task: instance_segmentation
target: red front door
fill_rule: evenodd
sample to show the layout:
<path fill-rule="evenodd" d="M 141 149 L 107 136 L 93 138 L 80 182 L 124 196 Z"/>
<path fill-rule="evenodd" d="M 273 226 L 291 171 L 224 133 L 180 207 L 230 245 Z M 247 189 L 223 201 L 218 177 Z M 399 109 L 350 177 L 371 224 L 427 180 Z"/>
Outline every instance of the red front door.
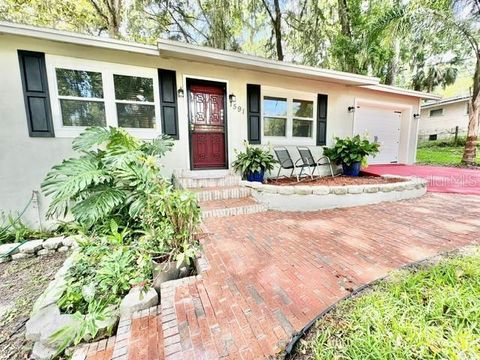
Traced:
<path fill-rule="evenodd" d="M 224 88 L 220 86 L 204 85 L 192 85 L 188 86 L 189 106 L 189 119 L 191 138 L 192 165 L 193 169 L 218 168 L 226 168 L 225 136 L 225 92 Z"/>

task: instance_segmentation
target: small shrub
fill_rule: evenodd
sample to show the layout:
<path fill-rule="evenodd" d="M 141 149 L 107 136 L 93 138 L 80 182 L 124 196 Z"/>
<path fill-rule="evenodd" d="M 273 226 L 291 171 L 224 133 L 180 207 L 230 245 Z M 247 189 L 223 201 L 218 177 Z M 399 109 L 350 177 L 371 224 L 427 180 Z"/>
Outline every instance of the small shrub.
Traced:
<path fill-rule="evenodd" d="M 423 141 L 419 142 L 418 147 L 419 148 L 424 148 L 441 147 L 439 148 L 448 147 L 464 147 L 466 142 L 466 136 L 459 136 L 455 141 L 455 137 L 451 137 L 440 139 L 433 141 Z"/>
<path fill-rule="evenodd" d="M 277 163 L 272 154 L 266 149 L 259 146 L 252 146 L 247 143 L 249 142 L 244 142 L 245 148 L 245 152 L 237 152 L 236 150 L 237 155 L 236 159 L 232 165 L 235 171 L 240 172 L 244 178 L 250 173 L 259 172 L 264 172 L 273 170 L 275 162 Z"/>
<path fill-rule="evenodd" d="M 374 142 L 370 142 L 368 139 L 360 137 L 360 135 L 356 135 L 353 137 L 347 137 L 342 139 L 337 137 L 335 139 L 335 144 L 332 148 L 326 147 L 323 148 L 323 154 L 329 158 L 333 162 L 339 164 L 344 164 L 349 166 L 356 162 L 361 162 L 364 167 L 366 164 L 366 160 L 367 156 L 375 156 L 379 151 L 380 144 Z"/>
<path fill-rule="evenodd" d="M 2 244 L 20 242 L 33 239 L 46 238 L 54 236 L 54 232 L 34 229 L 27 225 L 23 222 L 20 215 L 14 216 L 11 214 L 0 214 L 0 245 Z"/>

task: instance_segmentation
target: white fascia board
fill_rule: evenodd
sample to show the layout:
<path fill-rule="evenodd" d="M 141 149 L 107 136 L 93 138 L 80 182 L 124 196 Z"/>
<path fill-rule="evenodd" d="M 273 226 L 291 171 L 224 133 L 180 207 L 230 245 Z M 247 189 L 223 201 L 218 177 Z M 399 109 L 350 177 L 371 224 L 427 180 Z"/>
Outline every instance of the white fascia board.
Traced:
<path fill-rule="evenodd" d="M 318 68 L 279 61 L 271 60 L 255 56 L 201 46 L 183 43 L 170 40 L 161 39 L 157 41 L 161 57 L 169 57 L 200 61 L 207 63 L 220 64 L 239 68 L 248 69 L 272 73 L 279 73 L 296 77 L 312 78 L 317 80 L 354 85 L 374 85 L 380 83 L 378 78 Z"/>
<path fill-rule="evenodd" d="M 450 99 L 443 99 L 439 101 L 434 102 L 425 104 L 421 106 L 421 109 L 427 109 L 429 108 L 441 106 L 448 105 L 461 102 L 467 102 L 470 100 L 470 96 L 464 96 L 466 97 L 461 97 Z"/>
<path fill-rule="evenodd" d="M 388 85 L 379 84 L 372 86 L 369 85 L 365 86 L 360 86 L 372 90 L 390 93 L 414 97 L 422 99 L 439 100 L 441 97 L 437 95 L 429 93 L 412 90 L 402 88 Z"/>
<path fill-rule="evenodd" d="M 93 36 L 58 30 L 31 26 L 7 22 L 0 22 L 0 34 L 5 34 L 21 36 L 66 43 L 71 44 L 96 47 L 101 48 L 149 55 L 158 56 L 159 52 L 157 46 L 136 43 L 119 40 L 97 36 Z"/>

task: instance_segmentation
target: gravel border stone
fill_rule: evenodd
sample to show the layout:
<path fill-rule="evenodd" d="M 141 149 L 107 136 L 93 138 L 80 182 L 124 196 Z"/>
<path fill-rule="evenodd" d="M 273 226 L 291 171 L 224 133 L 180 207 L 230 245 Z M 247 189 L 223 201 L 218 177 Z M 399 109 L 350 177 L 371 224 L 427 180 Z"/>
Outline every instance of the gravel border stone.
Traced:
<path fill-rule="evenodd" d="M 403 179 L 404 181 L 373 184 L 337 185 L 332 186 L 322 185 L 308 185 L 300 183 L 297 185 L 282 185 L 264 184 L 257 182 L 240 181 L 240 185 L 251 189 L 254 198 L 269 209 L 281 211 L 312 211 L 342 207 L 365 205 L 377 203 L 385 201 L 398 201 L 421 196 L 425 194 L 427 185 L 427 181 L 423 179 L 414 177 L 407 177 L 395 175 L 383 175 L 382 177 L 387 179 L 392 178 Z"/>
<path fill-rule="evenodd" d="M 47 240 L 41 239 L 29 240 L 19 246 L 19 243 L 11 243 L 0 245 L 0 263 L 32 257 L 49 255 L 57 251 L 60 252 L 66 252 L 77 247 L 77 240 L 82 237 L 78 235 L 72 235 L 74 236 L 62 237 L 54 237 L 46 239 Z"/>

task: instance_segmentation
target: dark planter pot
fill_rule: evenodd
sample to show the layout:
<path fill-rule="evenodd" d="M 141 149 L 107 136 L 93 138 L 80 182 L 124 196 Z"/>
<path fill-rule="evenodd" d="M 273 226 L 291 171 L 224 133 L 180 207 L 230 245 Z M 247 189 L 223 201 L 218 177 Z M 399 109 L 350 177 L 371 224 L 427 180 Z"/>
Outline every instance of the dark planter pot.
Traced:
<path fill-rule="evenodd" d="M 153 261 L 153 286 L 156 291 L 160 294 L 161 284 L 166 281 L 175 280 L 185 276 L 188 274 L 188 269 L 185 264 L 183 264 L 177 268 L 177 263 L 174 261 L 159 263 Z"/>
<path fill-rule="evenodd" d="M 252 182 L 259 182 L 263 183 L 264 177 L 265 172 L 263 171 L 257 172 L 259 171 L 254 171 L 256 172 L 250 172 L 246 175 L 247 181 Z"/>
<path fill-rule="evenodd" d="M 345 175 L 354 177 L 359 176 L 361 166 L 361 162 L 357 161 L 359 162 L 355 162 L 350 165 L 345 165 L 347 164 L 342 163 L 343 173 Z"/>

